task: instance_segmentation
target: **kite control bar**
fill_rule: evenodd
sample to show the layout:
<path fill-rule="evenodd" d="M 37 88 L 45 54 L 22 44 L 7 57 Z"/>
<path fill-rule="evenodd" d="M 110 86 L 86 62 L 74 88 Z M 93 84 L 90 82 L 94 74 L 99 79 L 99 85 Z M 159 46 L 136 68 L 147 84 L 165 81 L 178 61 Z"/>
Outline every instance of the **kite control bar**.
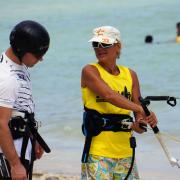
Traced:
<path fill-rule="evenodd" d="M 171 106 L 175 106 L 176 104 L 176 99 L 180 99 L 178 98 L 166 96 L 147 96 L 147 97 L 143 99 L 142 97 L 139 98 L 139 102 L 140 101 L 146 115 L 147 116 L 151 115 L 150 114 L 150 112 L 148 108 L 147 107 L 150 103 L 150 101 L 162 101 L 166 100 L 169 105 Z M 160 144 L 171 165 L 174 166 L 178 166 L 176 167 L 180 168 L 180 163 L 177 159 L 170 155 L 170 154 L 162 138 L 159 128 L 156 126 L 152 128 L 154 133 Z"/>

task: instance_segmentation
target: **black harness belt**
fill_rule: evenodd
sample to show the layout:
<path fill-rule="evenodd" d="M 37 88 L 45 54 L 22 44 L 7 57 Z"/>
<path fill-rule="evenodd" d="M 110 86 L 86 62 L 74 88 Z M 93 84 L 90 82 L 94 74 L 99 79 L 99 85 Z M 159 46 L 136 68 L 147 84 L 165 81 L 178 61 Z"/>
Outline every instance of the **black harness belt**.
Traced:
<path fill-rule="evenodd" d="M 95 136 L 99 135 L 102 131 L 111 131 L 116 132 L 121 131 L 130 132 L 131 130 L 129 123 L 131 123 L 133 122 L 133 118 L 132 117 L 128 115 L 118 114 L 101 114 L 95 110 L 92 110 L 85 107 L 85 111 L 83 115 L 83 120 L 82 131 L 86 138 L 85 141 L 82 157 L 81 161 L 82 163 L 86 163 L 88 161 L 88 157 L 91 143 L 93 135 L 94 136 Z"/>
<path fill-rule="evenodd" d="M 38 132 L 38 123 L 35 119 L 34 117 L 34 113 L 22 112 L 16 112 L 12 117 L 10 121 L 9 122 L 9 127 L 11 131 L 12 136 L 14 140 L 19 138 L 23 138 L 21 153 L 21 158 L 22 162 L 24 160 L 25 162 L 25 156 L 28 143 L 29 139 L 31 140 L 32 145 L 32 149 L 30 165 L 29 180 L 32 179 L 32 175 L 33 163 L 36 158 L 35 157 L 35 143 L 36 141 L 39 143 L 46 153 L 49 153 L 51 150 L 43 139 Z"/>
<path fill-rule="evenodd" d="M 23 137 L 29 132 L 33 138 L 35 138 L 47 154 L 48 153 L 51 151 L 47 144 L 46 143 L 43 139 L 38 132 L 38 123 L 35 119 L 34 117 L 34 113 L 21 112 L 19 112 L 24 114 L 24 117 L 20 116 L 16 115 L 18 116 L 12 117 L 12 118 L 9 123 L 9 127 L 11 131 L 13 139 L 17 139 Z"/>

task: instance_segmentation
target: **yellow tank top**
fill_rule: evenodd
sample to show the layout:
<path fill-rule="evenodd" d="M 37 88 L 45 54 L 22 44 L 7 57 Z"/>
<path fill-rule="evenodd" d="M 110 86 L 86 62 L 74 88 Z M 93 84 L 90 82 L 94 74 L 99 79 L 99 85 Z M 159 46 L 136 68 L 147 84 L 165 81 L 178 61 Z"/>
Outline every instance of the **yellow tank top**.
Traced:
<path fill-rule="evenodd" d="M 98 136 L 94 136 L 92 140 L 90 151 L 90 155 L 91 154 L 112 158 L 121 158 L 128 157 L 132 156 L 132 150 L 130 147 L 129 139 L 132 133 L 128 132 L 120 132 L 102 131 Z M 98 70 L 102 79 L 106 82 L 111 89 L 123 95 L 129 99 L 130 100 L 131 99 L 132 91 L 132 80 L 130 72 L 128 68 L 123 66 L 118 66 L 118 67 L 120 71 L 119 75 L 113 75 L 106 71 L 102 66 L 97 63 L 90 64 L 94 66 L 98 69 Z M 83 102 L 86 107 L 90 109 L 93 109 L 101 113 L 106 114 L 126 114 L 130 115 L 131 111 L 120 108 L 117 107 L 108 102 L 104 102 L 106 101 L 100 97 L 86 87 L 85 88 L 81 88 L 82 92 L 82 96 Z"/>

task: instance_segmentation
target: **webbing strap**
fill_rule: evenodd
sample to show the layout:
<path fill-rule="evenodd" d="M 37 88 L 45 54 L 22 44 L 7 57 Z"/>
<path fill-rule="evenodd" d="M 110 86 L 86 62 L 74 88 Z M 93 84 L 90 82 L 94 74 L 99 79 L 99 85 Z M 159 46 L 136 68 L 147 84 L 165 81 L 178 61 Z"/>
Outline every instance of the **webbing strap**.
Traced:
<path fill-rule="evenodd" d="M 29 139 L 29 136 L 27 135 L 26 134 L 23 138 L 21 152 L 21 158 L 24 159 L 25 159 L 25 156 L 28 143 Z"/>
<path fill-rule="evenodd" d="M 36 159 L 35 154 L 35 145 L 36 141 L 34 137 L 31 139 L 32 147 L 33 147 L 31 153 L 31 158 L 29 172 L 29 180 L 32 180 L 32 176 L 33 170 L 34 160 Z"/>

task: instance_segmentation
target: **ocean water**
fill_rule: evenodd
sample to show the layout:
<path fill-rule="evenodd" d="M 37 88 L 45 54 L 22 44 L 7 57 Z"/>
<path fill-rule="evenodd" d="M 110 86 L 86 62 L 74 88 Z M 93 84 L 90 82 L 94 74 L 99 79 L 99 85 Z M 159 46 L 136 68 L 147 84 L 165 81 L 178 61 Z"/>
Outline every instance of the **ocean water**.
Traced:
<path fill-rule="evenodd" d="M 180 97 L 180 44 L 175 43 L 176 31 L 176 23 L 180 21 L 180 0 L 135 0 L 89 0 L 80 0 L 76 1 L 72 0 L 34 0 L 28 1 L 20 0 L 6 1 L 0 0 L 0 5 L 1 9 L 0 16 L 0 50 L 4 52 L 9 45 L 8 36 L 14 25 L 20 21 L 27 19 L 35 20 L 43 24 L 49 31 L 51 38 L 51 43 L 50 48 L 42 63 L 30 70 L 32 80 L 34 97 L 36 104 L 36 116 L 42 123 L 40 130 L 43 136 L 52 148 L 52 152 L 65 152 L 68 150 L 72 152 L 76 152 L 80 158 L 84 139 L 81 132 L 81 127 L 83 107 L 81 100 L 80 83 L 81 70 L 84 65 L 96 59 L 91 45 L 87 42 L 91 37 L 93 28 L 103 25 L 111 25 L 117 27 L 121 32 L 123 47 L 121 56 L 118 63 L 129 67 L 137 72 L 141 86 L 141 92 L 143 96 L 156 95 L 164 95 Z M 160 129 L 173 135 L 180 137 L 180 100 L 177 100 L 177 106 L 173 107 L 168 106 L 165 102 L 152 102 L 149 107 L 157 114 Z M 145 154 L 149 152 L 156 153 L 158 157 L 162 155 L 158 153 L 160 147 L 154 148 L 158 145 L 149 142 L 153 136 L 151 132 L 137 137 L 140 144 L 139 151 Z M 154 38 L 154 43 L 150 45 L 144 43 L 144 39 L 147 34 L 152 34 Z M 56 161 L 64 162 L 63 157 L 54 153 Z M 69 152 L 70 159 L 66 159 L 70 164 L 75 155 Z M 178 152 L 175 145 L 171 145 L 173 151 Z M 57 167 L 53 167 L 57 171 Z"/>

